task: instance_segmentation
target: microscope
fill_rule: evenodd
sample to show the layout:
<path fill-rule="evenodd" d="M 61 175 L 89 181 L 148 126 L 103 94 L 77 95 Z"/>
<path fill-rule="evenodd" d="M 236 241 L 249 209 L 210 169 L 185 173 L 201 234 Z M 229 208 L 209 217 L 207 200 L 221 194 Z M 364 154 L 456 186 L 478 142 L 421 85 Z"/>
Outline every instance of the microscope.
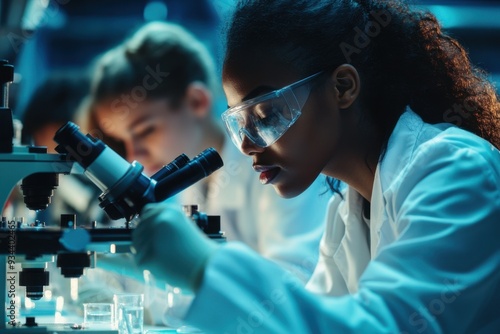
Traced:
<path fill-rule="evenodd" d="M 101 141 L 89 135 L 84 135 L 74 123 L 69 122 L 58 130 L 53 139 L 58 143 L 55 154 L 49 154 L 45 147 L 17 145 L 13 143 L 14 131 L 12 113 L 8 106 L 8 87 L 13 80 L 14 68 L 6 60 L 0 60 L 0 173 L 2 181 L 0 188 L 0 204 L 4 207 L 13 188 L 20 184 L 26 207 L 31 210 L 43 210 L 47 208 L 58 185 L 59 174 L 83 174 L 103 192 L 99 197 L 99 205 L 112 220 L 125 218 L 124 228 L 97 228 L 95 221 L 83 228 L 76 225 L 76 214 L 66 213 L 61 214 L 60 226 L 47 226 L 42 222 L 25 223 L 23 218 L 9 218 L 2 215 L 0 230 L 0 277 L 5 277 L 0 289 L 0 298 L 6 307 L 0 307 L 0 333 L 102 333 L 117 333 L 116 330 L 90 330 L 77 325 L 53 324 L 37 325 L 34 317 L 27 317 L 24 324 L 19 321 L 19 310 L 21 306 L 16 304 L 17 285 L 26 287 L 26 296 L 37 301 L 43 296 L 43 287 L 49 285 L 49 272 L 45 270 L 48 262 L 52 262 L 56 257 L 63 276 L 69 278 L 79 278 L 86 268 L 94 266 L 96 253 L 129 252 L 135 219 L 146 204 L 165 200 L 212 173 L 224 164 L 214 148 L 208 148 L 192 159 L 182 154 L 150 177 L 143 173 L 143 166 L 136 161 L 129 163 Z M 196 206 L 188 206 L 185 211 L 208 237 L 223 242 L 225 238 L 220 229 L 220 217 L 207 215 L 197 210 Z"/>

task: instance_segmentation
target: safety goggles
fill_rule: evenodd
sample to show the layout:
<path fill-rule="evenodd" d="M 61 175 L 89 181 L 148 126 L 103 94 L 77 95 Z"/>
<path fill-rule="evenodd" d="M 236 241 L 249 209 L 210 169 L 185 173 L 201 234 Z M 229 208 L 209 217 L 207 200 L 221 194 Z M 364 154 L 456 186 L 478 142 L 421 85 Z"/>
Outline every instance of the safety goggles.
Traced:
<path fill-rule="evenodd" d="M 301 114 L 301 111 L 309 96 L 312 86 L 312 80 L 324 72 L 320 72 L 282 88 L 252 99 L 242 102 L 226 111 L 222 114 L 222 118 L 229 134 L 234 144 L 240 149 L 245 136 L 255 144 L 260 147 L 268 147 L 278 140 L 295 122 Z"/>

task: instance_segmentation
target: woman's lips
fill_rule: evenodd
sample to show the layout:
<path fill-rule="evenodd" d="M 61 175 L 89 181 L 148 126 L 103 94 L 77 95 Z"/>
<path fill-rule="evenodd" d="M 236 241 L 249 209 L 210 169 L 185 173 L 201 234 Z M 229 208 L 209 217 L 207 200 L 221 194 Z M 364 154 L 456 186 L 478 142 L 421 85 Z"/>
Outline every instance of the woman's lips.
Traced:
<path fill-rule="evenodd" d="M 260 172 L 260 174 L 259 179 L 262 184 L 268 184 L 272 182 L 280 172 L 280 168 L 278 167 L 266 166 L 259 166 L 255 165 L 253 167 L 256 172 Z"/>

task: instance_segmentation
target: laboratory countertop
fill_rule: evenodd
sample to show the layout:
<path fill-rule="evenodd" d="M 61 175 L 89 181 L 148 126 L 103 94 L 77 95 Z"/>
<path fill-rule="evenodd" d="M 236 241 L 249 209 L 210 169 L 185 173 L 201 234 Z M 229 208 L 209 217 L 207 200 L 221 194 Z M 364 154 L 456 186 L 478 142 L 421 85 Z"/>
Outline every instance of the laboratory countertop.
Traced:
<path fill-rule="evenodd" d="M 86 334 L 115 334 L 119 332 L 115 329 L 110 328 L 106 329 L 85 328 L 82 326 L 83 322 L 83 318 L 72 315 L 60 315 L 56 316 L 42 315 L 38 315 L 34 317 L 37 324 L 37 327 L 28 328 L 24 326 L 19 329 L 19 333 L 52 333 L 63 334 L 70 333 L 75 334 L 79 333 Z M 144 325 L 144 334 L 178 333 L 200 333 L 202 332 L 183 331 L 182 328 L 178 330 L 174 328 L 159 326 Z M 18 333 L 18 328 L 7 330 L 7 333 Z M 20 316 L 20 321 L 24 324 L 26 320 L 25 317 Z"/>

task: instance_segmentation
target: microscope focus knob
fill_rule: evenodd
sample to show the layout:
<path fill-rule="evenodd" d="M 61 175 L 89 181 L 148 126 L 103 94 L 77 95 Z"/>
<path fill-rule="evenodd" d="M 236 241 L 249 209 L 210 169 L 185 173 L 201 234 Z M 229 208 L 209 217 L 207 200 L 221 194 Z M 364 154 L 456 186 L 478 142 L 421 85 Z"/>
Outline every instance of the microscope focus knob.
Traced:
<path fill-rule="evenodd" d="M 87 245 L 91 242 L 91 238 L 90 233 L 86 230 L 82 228 L 76 229 L 65 229 L 62 234 L 61 239 L 60 237 L 59 242 L 64 246 L 66 250 L 73 252 L 78 252 L 85 251 Z"/>

